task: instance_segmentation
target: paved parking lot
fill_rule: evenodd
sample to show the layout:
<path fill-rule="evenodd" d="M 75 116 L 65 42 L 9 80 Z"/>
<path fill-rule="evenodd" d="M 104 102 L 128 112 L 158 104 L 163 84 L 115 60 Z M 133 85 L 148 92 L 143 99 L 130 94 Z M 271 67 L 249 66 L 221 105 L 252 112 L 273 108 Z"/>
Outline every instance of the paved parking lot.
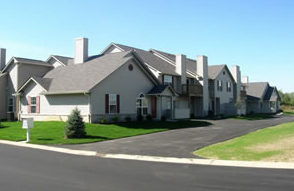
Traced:
<path fill-rule="evenodd" d="M 107 141 L 80 145 L 66 145 L 60 146 L 72 149 L 96 151 L 100 153 L 125 154 L 156 156 L 168 157 L 189 158 L 198 158 L 192 154 L 193 151 L 203 147 L 209 145 L 243 135 L 256 130 L 288 122 L 294 121 L 294 116 L 276 116 L 276 118 L 252 121 L 231 119 L 215 120 L 204 120 L 212 123 L 212 125 L 208 126 L 174 130 L 151 134 L 144 135 L 133 137 Z"/>

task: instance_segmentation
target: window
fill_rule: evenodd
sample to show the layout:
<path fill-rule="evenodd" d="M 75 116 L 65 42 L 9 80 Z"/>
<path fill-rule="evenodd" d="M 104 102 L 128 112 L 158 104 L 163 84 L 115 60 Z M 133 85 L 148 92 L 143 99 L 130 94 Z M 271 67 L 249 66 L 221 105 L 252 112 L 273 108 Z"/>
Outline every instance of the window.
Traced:
<path fill-rule="evenodd" d="M 120 95 L 118 94 L 105 94 L 105 113 L 106 113 L 109 114 L 107 113 L 113 114 L 120 113 Z"/>
<path fill-rule="evenodd" d="M 117 113 L 117 98 L 116 94 L 109 94 L 109 113 Z"/>
<path fill-rule="evenodd" d="M 222 91 L 222 81 L 221 80 L 217 80 L 217 89 L 218 91 Z"/>
<path fill-rule="evenodd" d="M 36 113 L 36 97 L 31 97 L 31 103 L 30 101 L 31 105 L 30 103 L 30 109 L 31 113 Z"/>
<path fill-rule="evenodd" d="M 231 82 L 227 82 L 227 92 L 231 92 L 232 90 L 232 86 Z"/>
<path fill-rule="evenodd" d="M 139 98 L 137 98 L 136 102 L 137 114 L 140 115 L 147 115 L 148 113 L 148 100 L 142 93 Z"/>
<path fill-rule="evenodd" d="M 271 101 L 270 104 L 271 109 L 275 109 L 276 103 L 275 101 Z"/>
<path fill-rule="evenodd" d="M 166 85 L 171 85 L 172 87 L 173 83 L 172 80 L 172 76 L 168 75 L 164 75 L 163 80 L 163 84 Z"/>
<path fill-rule="evenodd" d="M 11 98 L 9 100 L 8 106 L 8 110 L 9 112 L 13 112 L 14 110 L 14 100 L 15 99 Z"/>

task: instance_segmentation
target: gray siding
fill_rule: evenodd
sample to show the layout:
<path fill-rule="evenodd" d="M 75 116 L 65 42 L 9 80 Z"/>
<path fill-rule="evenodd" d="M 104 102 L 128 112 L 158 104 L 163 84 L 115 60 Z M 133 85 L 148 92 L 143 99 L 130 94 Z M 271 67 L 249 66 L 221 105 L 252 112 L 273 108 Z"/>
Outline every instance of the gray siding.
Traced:
<path fill-rule="evenodd" d="M 105 115 L 105 94 L 120 94 L 120 115 L 136 115 L 136 98 L 138 98 L 141 93 L 145 94 L 149 92 L 154 86 L 154 85 L 147 76 L 138 66 L 132 59 L 119 68 L 94 88 L 92 89 L 91 94 L 91 105 L 92 121 L 94 122 L 98 121 L 101 115 Z M 133 69 L 131 72 L 128 68 L 129 64 L 133 64 Z"/>
<path fill-rule="evenodd" d="M 7 107 L 6 96 L 7 78 L 7 75 L 0 74 L 0 120 L 2 119 L 6 119 L 6 111 Z"/>

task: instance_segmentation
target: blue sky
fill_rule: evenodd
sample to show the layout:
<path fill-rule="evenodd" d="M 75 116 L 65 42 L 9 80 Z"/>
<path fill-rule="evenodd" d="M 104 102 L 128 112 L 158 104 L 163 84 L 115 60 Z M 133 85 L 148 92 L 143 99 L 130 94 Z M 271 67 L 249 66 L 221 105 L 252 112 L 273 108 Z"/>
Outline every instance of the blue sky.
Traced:
<path fill-rule="evenodd" d="M 7 49 L 7 61 L 14 56 L 45 60 L 52 54 L 68 56 L 73 56 L 74 44 L 74 38 L 83 37 L 89 38 L 89 54 L 98 54 L 108 45 L 113 42 L 119 43 L 147 50 L 152 48 L 176 54 L 185 54 L 190 58 L 196 59 L 196 55 L 208 55 L 209 65 L 226 64 L 230 67 L 235 64 L 241 67 L 242 75 L 248 75 L 251 82 L 256 81 L 267 81 L 285 92 L 294 92 L 294 82 L 291 81 L 291 77 L 294 73 L 294 17 L 294 0 L 288 0 L 188 0 L 159 0 L 137 1 L 133 0 L 123 1 L 113 0 L 109 1 L 89 0 L 54 0 L 48 1 L 16 0 L 0 0 L 0 47 Z"/>

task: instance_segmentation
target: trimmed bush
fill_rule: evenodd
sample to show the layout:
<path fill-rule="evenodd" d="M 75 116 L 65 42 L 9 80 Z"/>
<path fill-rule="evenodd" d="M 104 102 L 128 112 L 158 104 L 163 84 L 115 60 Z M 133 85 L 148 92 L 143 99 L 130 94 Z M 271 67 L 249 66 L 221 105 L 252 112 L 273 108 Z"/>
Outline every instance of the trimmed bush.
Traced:
<path fill-rule="evenodd" d="M 101 124 L 103 124 L 107 122 L 105 117 L 103 116 L 102 116 L 99 121 L 100 121 Z"/>
<path fill-rule="evenodd" d="M 161 116 L 161 121 L 164 122 L 166 121 L 166 116 Z"/>
<path fill-rule="evenodd" d="M 148 121 L 152 121 L 152 117 L 149 113 L 146 117 L 147 122 Z"/>
<path fill-rule="evenodd" d="M 113 118 L 112 116 L 112 120 L 115 124 L 116 123 L 119 121 L 119 116 L 114 116 Z"/>
<path fill-rule="evenodd" d="M 138 115 L 137 117 L 137 121 L 141 122 L 142 120 L 143 122 L 143 116 L 142 115 Z"/>
<path fill-rule="evenodd" d="M 64 135 L 65 139 L 76 138 L 81 138 L 85 137 L 86 134 L 85 129 L 85 125 L 82 118 L 80 114 L 80 112 L 77 108 L 73 110 L 72 111 L 67 121 L 65 126 Z"/>
<path fill-rule="evenodd" d="M 131 122 L 132 120 L 133 119 L 129 116 L 125 117 L 125 119 L 126 122 Z"/>

